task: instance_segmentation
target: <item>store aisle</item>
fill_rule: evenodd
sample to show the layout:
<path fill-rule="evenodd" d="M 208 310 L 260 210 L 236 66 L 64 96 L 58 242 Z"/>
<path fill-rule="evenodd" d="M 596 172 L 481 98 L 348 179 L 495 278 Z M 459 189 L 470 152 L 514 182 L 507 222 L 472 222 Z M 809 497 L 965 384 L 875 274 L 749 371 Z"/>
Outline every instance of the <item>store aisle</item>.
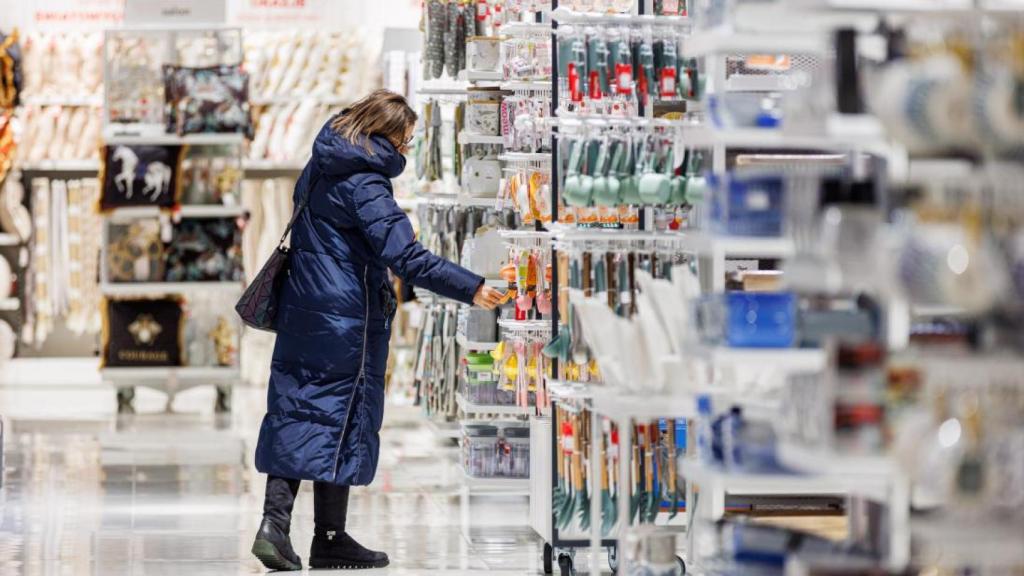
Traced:
<path fill-rule="evenodd" d="M 0 375 L 0 409 L 6 423 L 6 476 L 0 499 L 0 576 L 19 574 L 129 575 L 152 574 L 254 574 L 264 572 L 248 551 L 261 512 L 263 479 L 252 467 L 252 450 L 263 405 L 264 390 L 242 389 L 236 392 L 234 414 L 222 418 L 212 414 L 213 391 L 198 389 L 180 396 L 173 415 L 163 412 L 163 398 L 155 392 L 139 391 L 137 415 L 116 417 L 112 391 L 92 379 L 89 365 L 49 365 L 52 371 L 80 376 L 58 380 L 37 364 Z M 374 486 L 354 490 L 349 515 L 354 534 L 367 545 L 389 551 L 393 566 L 380 574 L 539 574 L 541 544 L 528 527 L 526 498 L 468 498 L 460 492 L 455 448 L 439 444 L 414 407 L 390 407 L 383 437 L 381 465 Z M 312 533 L 312 486 L 305 486 L 297 503 L 293 540 L 299 554 L 306 558 Z"/>

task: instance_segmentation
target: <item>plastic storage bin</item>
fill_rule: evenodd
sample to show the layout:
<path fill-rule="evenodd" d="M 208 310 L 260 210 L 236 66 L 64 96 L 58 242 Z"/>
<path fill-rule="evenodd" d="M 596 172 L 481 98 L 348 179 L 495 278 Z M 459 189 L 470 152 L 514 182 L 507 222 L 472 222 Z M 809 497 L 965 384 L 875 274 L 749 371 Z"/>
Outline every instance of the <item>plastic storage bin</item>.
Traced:
<path fill-rule="evenodd" d="M 796 341 L 797 302 L 794 293 L 761 293 L 731 292 L 724 295 L 726 318 L 725 340 L 730 347 L 774 348 L 792 347 Z"/>
<path fill-rule="evenodd" d="M 505 442 L 505 448 L 502 452 L 503 460 L 502 472 L 504 476 L 515 478 L 528 478 L 530 468 L 529 464 L 530 452 L 530 431 L 528 427 L 509 427 L 504 430 Z"/>
<path fill-rule="evenodd" d="M 708 175 L 708 184 L 712 191 L 711 214 L 712 227 L 717 233 L 736 236 L 775 237 L 782 235 L 785 215 L 784 206 L 784 181 L 781 176 L 768 174 L 746 175 L 738 175 L 734 173 L 724 177 Z"/>
<path fill-rule="evenodd" d="M 466 377 L 467 399 L 470 403 L 480 405 L 494 405 L 497 400 L 497 375 L 494 371 L 493 359 L 489 355 L 483 354 L 469 354 L 466 358 Z"/>
<path fill-rule="evenodd" d="M 498 455 L 498 428 L 490 425 L 467 425 L 464 429 L 464 460 L 466 473 L 470 476 L 480 478 L 494 477 L 497 473 Z"/>

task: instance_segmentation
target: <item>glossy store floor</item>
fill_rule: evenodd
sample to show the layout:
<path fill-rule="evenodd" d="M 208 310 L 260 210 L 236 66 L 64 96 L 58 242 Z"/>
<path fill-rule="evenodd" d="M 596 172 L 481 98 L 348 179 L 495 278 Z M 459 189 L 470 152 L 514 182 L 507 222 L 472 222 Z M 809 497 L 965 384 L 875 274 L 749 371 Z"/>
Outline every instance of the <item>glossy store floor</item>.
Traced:
<path fill-rule="evenodd" d="M 195 389 L 181 394 L 168 414 L 161 393 L 139 390 L 136 415 L 117 417 L 113 391 L 98 382 L 93 365 L 58 361 L 18 363 L 0 372 L 0 413 L 5 421 L 6 473 L 0 496 L 0 575 L 188 575 L 257 574 L 265 571 L 248 553 L 261 514 L 263 479 L 252 467 L 252 451 L 265 402 L 263 389 L 236 389 L 233 414 L 215 416 L 213 390 Z M 390 406 L 383 436 L 381 465 L 373 486 L 353 490 L 349 523 L 353 534 L 366 545 L 388 551 L 393 562 L 391 568 L 362 574 L 539 574 L 542 544 L 528 526 L 526 497 L 468 497 L 461 493 L 455 448 L 439 443 L 415 408 Z M 306 559 L 312 532 L 312 487 L 305 484 L 297 502 L 292 534 L 297 552 Z"/>

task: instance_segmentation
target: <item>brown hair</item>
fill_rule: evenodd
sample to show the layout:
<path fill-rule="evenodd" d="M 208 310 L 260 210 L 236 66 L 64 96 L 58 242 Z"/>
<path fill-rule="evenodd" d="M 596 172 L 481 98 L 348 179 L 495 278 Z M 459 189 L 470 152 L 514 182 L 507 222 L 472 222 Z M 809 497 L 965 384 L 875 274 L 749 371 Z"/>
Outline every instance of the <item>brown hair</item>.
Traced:
<path fill-rule="evenodd" d="M 405 131 L 417 121 L 417 115 L 403 96 L 384 89 L 380 89 L 371 93 L 348 108 L 332 122 L 331 127 L 344 138 L 354 144 L 362 144 L 368 152 L 373 153 L 368 137 L 374 135 L 381 135 L 392 141 L 402 141 L 405 137 Z"/>

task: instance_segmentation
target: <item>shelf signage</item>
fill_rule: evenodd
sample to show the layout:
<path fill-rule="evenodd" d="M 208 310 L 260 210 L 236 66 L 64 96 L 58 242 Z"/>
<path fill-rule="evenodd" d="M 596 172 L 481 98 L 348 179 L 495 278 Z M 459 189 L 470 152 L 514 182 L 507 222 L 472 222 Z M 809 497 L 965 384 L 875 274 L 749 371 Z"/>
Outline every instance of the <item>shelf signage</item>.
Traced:
<path fill-rule="evenodd" d="M 226 0 L 125 0 L 125 24 L 132 25 L 154 24 L 159 25 L 202 24 L 224 24 L 227 19 L 227 11 Z"/>

